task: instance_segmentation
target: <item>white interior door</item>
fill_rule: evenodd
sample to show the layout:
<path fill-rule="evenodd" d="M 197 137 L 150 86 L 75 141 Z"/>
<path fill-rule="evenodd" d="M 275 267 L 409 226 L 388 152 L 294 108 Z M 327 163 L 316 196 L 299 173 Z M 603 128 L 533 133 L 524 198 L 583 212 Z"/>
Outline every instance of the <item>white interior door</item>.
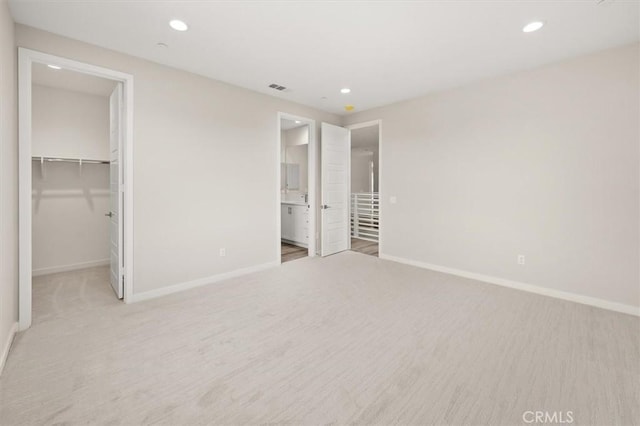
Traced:
<path fill-rule="evenodd" d="M 325 256 L 344 251 L 349 249 L 350 237 L 349 215 L 350 201 L 350 159 L 351 143 L 350 130 L 345 128 L 325 123 L 321 123 L 321 220 L 322 226 L 321 255 Z"/>
<path fill-rule="evenodd" d="M 110 282 L 118 298 L 123 298 L 123 256 L 122 250 L 123 222 L 121 218 L 122 206 L 122 168 L 120 162 L 120 154 L 122 147 L 122 133 L 123 131 L 122 120 L 123 90 L 122 83 L 118 83 L 110 97 L 110 211 L 106 214 L 110 219 L 110 265 L 111 275 Z"/>

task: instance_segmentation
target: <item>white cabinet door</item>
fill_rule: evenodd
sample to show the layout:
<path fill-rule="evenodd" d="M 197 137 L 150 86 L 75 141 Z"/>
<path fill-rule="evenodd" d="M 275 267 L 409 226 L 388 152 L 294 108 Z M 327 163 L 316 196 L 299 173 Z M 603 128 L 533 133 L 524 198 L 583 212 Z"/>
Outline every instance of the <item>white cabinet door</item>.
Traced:
<path fill-rule="evenodd" d="M 289 241 L 306 245 L 308 242 L 308 209 L 306 205 L 299 205 L 281 204 L 281 238 Z"/>
<path fill-rule="evenodd" d="M 288 240 L 293 240 L 293 223 L 291 205 L 281 204 L 281 238 Z"/>
<path fill-rule="evenodd" d="M 293 241 L 300 243 L 307 244 L 308 242 L 307 229 L 308 231 L 308 217 L 307 210 L 308 210 L 306 206 L 293 206 Z"/>

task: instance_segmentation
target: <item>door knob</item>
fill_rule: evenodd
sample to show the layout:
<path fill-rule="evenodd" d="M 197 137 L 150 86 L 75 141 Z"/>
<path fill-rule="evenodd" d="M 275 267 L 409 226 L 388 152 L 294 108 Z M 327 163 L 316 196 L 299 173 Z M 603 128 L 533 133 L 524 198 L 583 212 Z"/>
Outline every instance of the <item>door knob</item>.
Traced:
<path fill-rule="evenodd" d="M 321 209 L 328 209 L 329 207 L 328 205 L 324 204 L 325 205 L 321 205 Z"/>
<path fill-rule="evenodd" d="M 111 218 L 112 216 L 113 218 L 113 212 L 109 212 L 104 215 Z"/>

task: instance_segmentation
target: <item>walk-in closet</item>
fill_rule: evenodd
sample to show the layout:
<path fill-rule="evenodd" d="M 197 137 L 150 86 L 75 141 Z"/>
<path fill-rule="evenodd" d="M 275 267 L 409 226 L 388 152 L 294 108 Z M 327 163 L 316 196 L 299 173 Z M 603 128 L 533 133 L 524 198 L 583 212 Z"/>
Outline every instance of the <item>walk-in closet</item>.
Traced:
<path fill-rule="evenodd" d="M 110 143 L 111 124 L 110 97 L 116 87 L 116 82 L 41 64 L 34 64 L 32 74 L 32 258 L 34 321 L 75 307 L 92 307 L 96 304 L 115 302 L 117 298 L 110 286 L 111 241 L 113 209 L 110 202 L 112 174 L 118 170 L 112 163 Z"/>

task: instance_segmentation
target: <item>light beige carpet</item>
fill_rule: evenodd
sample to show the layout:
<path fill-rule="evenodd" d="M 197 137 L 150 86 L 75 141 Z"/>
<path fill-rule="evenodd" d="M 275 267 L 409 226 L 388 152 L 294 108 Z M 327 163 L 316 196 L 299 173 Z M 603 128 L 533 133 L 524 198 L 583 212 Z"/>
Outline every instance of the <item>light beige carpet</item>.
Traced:
<path fill-rule="evenodd" d="M 571 412 L 575 425 L 628 425 L 640 423 L 640 318 L 624 315 L 407 266 L 348 251 L 328 258 L 305 258 L 274 269 L 142 303 L 124 306 L 98 285 L 108 286 L 106 268 L 45 277 L 34 283 L 35 325 L 17 337 L 0 383 L 0 423 L 4 425 L 41 424 L 171 424 L 180 425 L 265 423 L 288 424 L 394 424 L 507 425 L 522 424 L 524 411 Z"/>

